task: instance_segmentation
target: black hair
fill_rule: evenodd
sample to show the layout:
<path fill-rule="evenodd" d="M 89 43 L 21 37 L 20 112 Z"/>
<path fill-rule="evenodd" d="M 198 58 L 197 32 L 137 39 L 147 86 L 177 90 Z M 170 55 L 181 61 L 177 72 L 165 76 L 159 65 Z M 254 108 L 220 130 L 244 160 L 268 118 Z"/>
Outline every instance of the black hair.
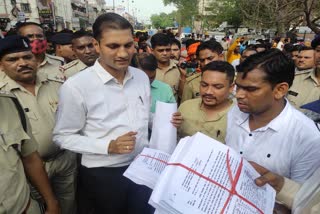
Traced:
<path fill-rule="evenodd" d="M 312 47 L 304 46 L 300 46 L 298 50 L 299 53 L 303 51 L 309 50 L 313 50 L 313 48 Z"/>
<path fill-rule="evenodd" d="M 283 50 L 284 51 L 288 53 L 291 53 L 294 49 L 294 45 L 290 43 L 288 43 L 284 45 Z"/>
<path fill-rule="evenodd" d="M 303 46 L 299 45 L 294 45 L 293 50 L 292 48 L 291 52 L 295 51 L 299 51 L 299 49 Z"/>
<path fill-rule="evenodd" d="M 139 31 L 138 30 L 135 34 L 135 37 L 138 38 L 142 35 L 143 35 L 143 33 Z"/>
<path fill-rule="evenodd" d="M 288 83 L 289 87 L 293 84 L 295 68 L 294 62 L 290 59 L 281 51 L 277 49 L 270 49 L 250 56 L 242 63 L 236 67 L 238 72 L 239 73 L 243 73 L 242 79 L 245 79 L 248 73 L 255 69 L 259 69 L 263 71 L 266 75 L 265 80 L 269 82 L 273 88 L 276 84 L 285 82 Z"/>
<path fill-rule="evenodd" d="M 158 33 L 154 34 L 151 38 L 150 43 L 151 41 L 151 45 L 153 49 L 157 46 L 166 46 L 171 44 L 171 41 L 169 36 L 163 33 Z"/>
<path fill-rule="evenodd" d="M 227 62 L 223 61 L 213 61 L 205 65 L 202 69 L 202 74 L 201 74 L 202 76 L 204 72 L 209 71 L 217 71 L 226 74 L 230 84 L 232 84 L 234 80 L 235 75 L 235 71 L 233 66 Z"/>
<path fill-rule="evenodd" d="M 89 32 L 82 29 L 80 30 L 79 30 L 73 33 L 72 40 L 78 39 L 82 37 L 93 37 L 93 34 Z"/>
<path fill-rule="evenodd" d="M 24 27 L 34 25 L 39 27 L 44 31 L 42 26 L 39 24 L 35 22 L 18 22 L 16 25 L 16 30 L 17 34 L 20 34 L 20 29 Z"/>
<path fill-rule="evenodd" d="M 158 67 L 157 62 L 157 60 L 153 54 L 147 53 L 144 52 L 144 53 L 135 54 L 133 64 L 137 67 L 143 70 L 152 71 L 154 71 L 155 72 Z"/>
<path fill-rule="evenodd" d="M 266 50 L 270 49 L 267 43 L 259 43 L 261 44 L 256 44 L 255 47 L 256 49 L 261 48 L 265 48 L 265 50 Z"/>
<path fill-rule="evenodd" d="M 186 49 L 188 49 L 189 46 L 197 42 L 196 40 L 192 39 L 187 39 L 185 42 Z"/>
<path fill-rule="evenodd" d="M 123 17 L 118 14 L 114 13 L 105 13 L 101 15 L 95 20 L 95 21 L 92 28 L 93 28 L 93 35 L 95 39 L 99 41 L 101 38 L 103 31 L 107 29 L 119 30 L 123 30 L 130 29 L 130 30 L 133 36 L 133 28 L 129 21 Z"/>
<path fill-rule="evenodd" d="M 318 35 L 315 35 L 315 37 L 312 41 L 311 44 L 312 48 L 316 49 L 316 47 L 320 45 L 320 34 L 316 34 Z"/>
<path fill-rule="evenodd" d="M 174 38 L 172 39 L 171 40 L 171 45 L 173 45 L 173 44 L 177 45 L 179 49 L 181 49 L 181 45 L 180 41 Z"/>
<path fill-rule="evenodd" d="M 215 53 L 220 54 L 223 52 L 223 48 L 219 42 L 211 40 L 204 42 L 199 45 L 196 51 L 196 55 L 198 58 L 200 51 L 207 49 L 208 49 L 213 52 L 217 52 Z"/>
<path fill-rule="evenodd" d="M 243 52 L 251 51 L 255 51 L 257 54 L 257 51 L 254 45 L 251 45 L 249 46 L 245 49 L 243 50 L 241 54 L 245 53 Z"/>

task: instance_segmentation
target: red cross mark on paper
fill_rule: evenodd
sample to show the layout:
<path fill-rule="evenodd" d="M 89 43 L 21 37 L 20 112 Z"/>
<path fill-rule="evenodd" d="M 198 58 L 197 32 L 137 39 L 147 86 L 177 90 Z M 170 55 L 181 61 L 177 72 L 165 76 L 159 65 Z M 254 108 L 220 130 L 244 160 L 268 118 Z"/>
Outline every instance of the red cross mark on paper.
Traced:
<path fill-rule="evenodd" d="M 177 166 L 185 169 L 190 172 L 211 183 L 212 183 L 229 192 L 229 195 L 220 213 L 223 214 L 232 197 L 235 196 L 239 197 L 242 200 L 248 204 L 256 209 L 260 214 L 264 214 L 262 210 L 257 207 L 257 206 L 247 199 L 239 194 L 236 190 L 236 188 L 239 178 L 240 177 L 243 165 L 243 158 L 241 158 L 241 161 L 238 167 L 236 172 L 235 177 L 233 177 L 230 164 L 229 149 L 227 152 L 226 161 L 228 173 L 229 180 L 231 184 L 231 189 L 229 189 L 216 181 L 203 175 L 202 174 L 187 166 L 180 163 L 169 163 L 163 160 L 147 155 L 140 154 L 140 157 L 141 156 L 156 160 L 165 164 L 169 166 Z"/>

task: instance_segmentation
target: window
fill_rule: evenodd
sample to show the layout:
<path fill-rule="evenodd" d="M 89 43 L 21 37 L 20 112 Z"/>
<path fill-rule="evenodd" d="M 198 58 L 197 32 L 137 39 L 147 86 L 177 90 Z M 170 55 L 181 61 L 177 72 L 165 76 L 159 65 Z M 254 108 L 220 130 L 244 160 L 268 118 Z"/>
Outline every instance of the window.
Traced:
<path fill-rule="evenodd" d="M 28 13 L 32 13 L 31 12 L 30 4 L 28 3 L 21 3 L 21 8 L 22 12 Z"/>

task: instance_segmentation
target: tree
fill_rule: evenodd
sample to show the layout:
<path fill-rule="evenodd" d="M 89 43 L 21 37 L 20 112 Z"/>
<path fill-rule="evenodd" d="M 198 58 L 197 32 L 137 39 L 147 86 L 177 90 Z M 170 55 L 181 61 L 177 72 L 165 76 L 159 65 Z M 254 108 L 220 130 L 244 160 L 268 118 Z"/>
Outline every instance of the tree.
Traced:
<path fill-rule="evenodd" d="M 211 0 L 210 6 L 209 7 L 211 11 L 211 15 L 207 18 L 208 20 L 213 22 L 217 25 L 221 24 L 223 22 L 228 22 L 228 24 L 238 27 L 242 24 L 243 21 L 242 12 L 239 6 L 239 1 L 237 0 L 221 0 L 219 1 L 215 0 Z"/>
<path fill-rule="evenodd" d="M 198 0 L 163 0 L 164 5 L 172 4 L 176 6 L 178 10 L 177 13 L 177 20 L 181 27 L 182 26 L 192 26 L 194 20 L 198 14 Z"/>
<path fill-rule="evenodd" d="M 176 11 L 174 11 L 169 14 L 163 13 L 157 14 L 153 14 L 150 19 L 151 19 L 152 25 L 153 26 L 156 28 L 162 28 L 169 27 L 173 26 L 173 24 L 176 18 Z"/>
<path fill-rule="evenodd" d="M 245 18 L 247 24 L 255 25 L 255 27 L 268 28 L 276 28 L 278 32 L 283 33 L 289 30 L 290 26 L 297 26 L 304 22 L 308 26 L 316 33 L 320 33 L 320 25 L 316 23 L 320 18 L 320 0 L 239 0 L 239 6 Z"/>
<path fill-rule="evenodd" d="M 312 30 L 317 34 L 320 34 L 320 1 L 318 0 L 304 0 L 303 2 L 304 8 L 303 13 L 308 27 Z"/>

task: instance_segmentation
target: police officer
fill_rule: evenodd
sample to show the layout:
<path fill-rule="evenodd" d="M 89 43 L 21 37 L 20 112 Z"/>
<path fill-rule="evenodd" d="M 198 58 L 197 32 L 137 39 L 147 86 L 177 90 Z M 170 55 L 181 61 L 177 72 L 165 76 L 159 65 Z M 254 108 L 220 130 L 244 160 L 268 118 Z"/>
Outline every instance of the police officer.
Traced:
<path fill-rule="evenodd" d="M 60 72 L 61 70 L 67 78 L 90 66 L 92 66 L 98 57 L 98 54 L 94 46 L 94 39 L 92 34 L 83 30 L 79 30 L 73 34 L 72 44 L 72 48 L 74 52 L 78 59 L 74 60 L 71 62 L 65 65 L 60 68 Z"/>
<path fill-rule="evenodd" d="M 64 80 L 64 78 L 63 74 L 59 71 L 59 67 L 64 64 L 64 59 L 60 57 L 47 54 L 46 52 L 47 48 L 47 40 L 44 34 L 42 27 L 38 24 L 34 22 L 25 22 L 16 26 L 17 30 L 17 34 L 23 36 L 27 37 L 30 41 L 30 44 L 32 48 L 32 52 L 35 56 L 35 58 L 38 63 L 38 72 L 41 73 L 45 73 L 58 80 Z"/>
<path fill-rule="evenodd" d="M 74 182 L 76 174 L 76 159 L 74 154 L 60 149 L 52 142 L 52 132 L 55 121 L 55 114 L 58 102 L 58 90 L 62 82 L 52 79 L 46 74 L 37 72 L 37 64 L 34 56 L 31 51 L 28 38 L 15 35 L 7 37 L 0 41 L 0 68 L 7 74 L 0 80 L 0 89 L 8 91 L 14 94 L 22 105 L 25 112 L 30 121 L 32 132 L 38 144 L 38 150 L 40 155 L 44 161 L 44 165 L 48 174 L 53 189 L 62 208 L 62 213 L 73 213 L 74 205 Z M 32 196 L 40 200 L 36 193 Z"/>
<path fill-rule="evenodd" d="M 77 58 L 72 48 L 72 33 L 66 33 L 60 32 L 51 37 L 51 42 L 53 43 L 55 51 L 55 55 L 63 58 L 66 63 L 68 63 L 76 59 Z"/>
<path fill-rule="evenodd" d="M 200 68 L 204 67 L 208 63 L 213 61 L 224 60 L 223 49 L 223 48 L 220 43 L 219 43 L 215 41 L 206 41 L 198 46 L 196 53 L 196 55 L 200 65 Z M 182 96 L 181 103 L 187 100 L 199 97 L 200 96 L 200 92 L 199 92 L 201 77 L 201 73 L 197 73 L 187 78 L 184 87 Z"/>
<path fill-rule="evenodd" d="M 234 87 L 233 81 L 235 74 L 233 66 L 224 61 L 214 61 L 209 63 L 202 68 L 201 80 L 199 90 L 202 97 L 188 100 L 181 104 L 178 110 L 181 114 L 183 119 L 181 125 L 178 130 L 178 134 L 180 138 L 193 135 L 197 132 L 201 132 L 223 143 L 225 142 L 227 119 L 227 114 L 233 103 L 229 96 L 232 92 Z"/>
<path fill-rule="evenodd" d="M 304 112 L 306 111 L 299 108 L 303 105 L 311 102 L 320 99 L 320 38 L 317 38 L 312 41 L 312 46 L 314 50 L 314 54 L 315 66 L 311 71 L 306 73 L 296 74 L 295 77 L 293 84 L 290 89 L 287 96 L 288 100 L 297 108 Z"/>
<path fill-rule="evenodd" d="M 0 113 L 1 117 L 0 130 L 0 167 L 1 171 L 0 178 L 0 213 L 7 213 L 18 214 L 25 213 L 40 214 L 40 209 L 36 206 L 36 202 L 30 199 L 30 191 L 26 177 L 27 176 L 35 187 L 38 189 L 45 201 L 47 209 L 47 213 L 55 214 L 60 213 L 59 206 L 50 186 L 48 178 L 39 155 L 36 150 L 37 146 L 31 134 L 27 118 L 25 116 L 21 106 L 15 96 L 7 92 L 0 90 Z"/>

